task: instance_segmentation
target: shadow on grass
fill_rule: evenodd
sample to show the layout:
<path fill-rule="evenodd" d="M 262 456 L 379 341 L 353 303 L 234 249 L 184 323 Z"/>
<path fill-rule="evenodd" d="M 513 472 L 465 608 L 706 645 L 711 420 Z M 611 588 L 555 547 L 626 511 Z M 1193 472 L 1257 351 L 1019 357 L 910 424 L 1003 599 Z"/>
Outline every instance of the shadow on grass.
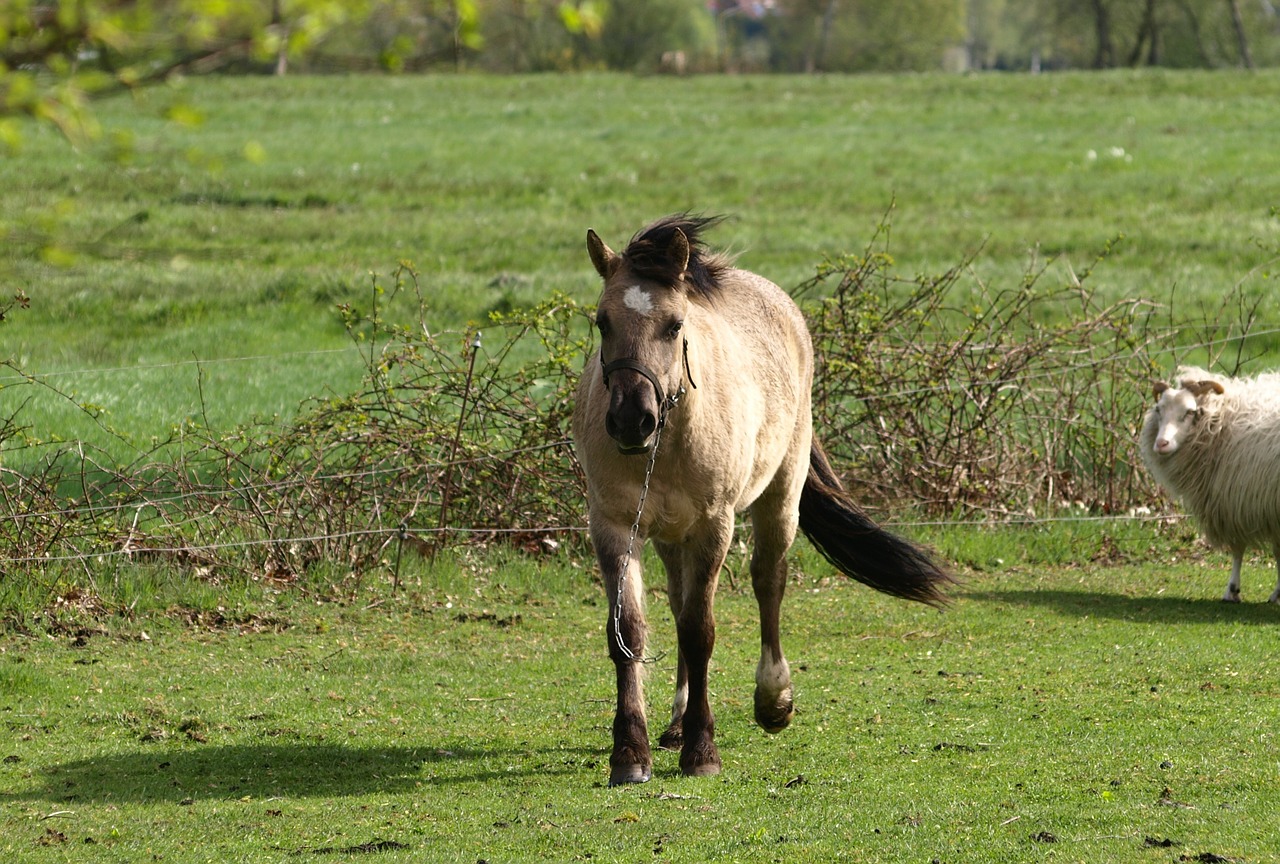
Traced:
<path fill-rule="evenodd" d="M 1274 625 L 1280 622 L 1280 606 L 1263 602 L 1227 603 L 1218 599 L 1153 596 L 1130 596 L 1090 591 L 1038 590 L 994 590 L 964 592 L 961 596 L 971 601 L 1004 603 L 1016 606 L 1048 608 L 1064 616 L 1099 617 L 1144 623 L 1206 623 Z M 1270 595 L 1263 593 L 1261 600 Z"/>
<path fill-rule="evenodd" d="M 147 746 L 132 752 L 55 764 L 35 772 L 38 779 L 29 791 L 0 793 L 0 802 L 43 800 L 66 802 L 158 802 L 191 803 L 204 799 L 343 796 L 437 788 L 495 780 L 594 773 L 601 754 L 585 749 L 494 751 L 428 747 L 361 747 L 321 744 L 190 745 L 180 748 Z"/>

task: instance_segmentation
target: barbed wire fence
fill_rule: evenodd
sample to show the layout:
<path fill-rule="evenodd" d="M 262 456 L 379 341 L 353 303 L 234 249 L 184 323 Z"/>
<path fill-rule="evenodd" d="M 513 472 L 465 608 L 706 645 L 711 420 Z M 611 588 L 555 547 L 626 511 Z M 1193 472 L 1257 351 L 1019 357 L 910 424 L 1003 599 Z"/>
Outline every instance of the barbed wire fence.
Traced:
<path fill-rule="evenodd" d="M 537 555 L 565 547 L 586 551 L 585 486 L 567 432 L 578 374 L 592 348 L 588 308 L 559 294 L 534 307 L 494 317 L 484 331 L 429 333 L 416 273 L 401 266 L 391 294 L 416 297 L 419 321 L 407 326 L 390 325 L 377 304 L 364 312 L 340 309 L 364 366 L 362 384 L 350 394 L 311 400 L 291 420 L 217 429 L 189 420 L 180 436 L 151 446 L 123 469 L 85 441 L 50 443 L 23 426 L 24 397 L 5 400 L 0 422 L 0 489 L 0 577 L 61 583 L 76 572 L 146 561 L 169 564 L 210 582 L 242 575 L 292 585 L 323 565 L 334 588 L 383 572 L 395 586 L 405 551 L 427 556 L 460 543 L 504 543 Z M 810 319 L 817 362 L 814 392 L 815 428 L 859 498 L 890 525 L 935 526 L 967 523 L 1169 518 L 1172 511 L 1138 463 L 1133 441 L 1150 397 L 1150 383 L 1190 356 L 1210 366 L 1234 351 L 1234 372 L 1247 363 L 1245 345 L 1280 333 L 1258 322 L 1259 305 L 1238 288 L 1222 305 L 1232 313 L 1175 319 L 1167 306 L 1139 299 L 1102 303 L 1088 285 L 1092 269 L 1046 286 L 1046 267 L 1034 264 L 1015 287 L 991 288 L 974 273 L 972 256 L 941 275 L 904 278 L 894 272 L 890 255 L 873 241 L 862 254 L 828 261 L 796 293 Z M 0 373 L 2 390 L 40 389 L 78 405 L 56 376 L 33 376 L 9 362 Z M 207 363 L 272 363 L 278 358 L 262 356 L 191 362 L 198 377 Z"/>

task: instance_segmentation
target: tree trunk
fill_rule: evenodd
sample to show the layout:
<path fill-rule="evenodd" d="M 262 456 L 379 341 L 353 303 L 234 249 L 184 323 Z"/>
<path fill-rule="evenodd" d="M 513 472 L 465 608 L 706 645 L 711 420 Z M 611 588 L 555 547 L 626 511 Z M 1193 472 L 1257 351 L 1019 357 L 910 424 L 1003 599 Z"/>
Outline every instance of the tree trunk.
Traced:
<path fill-rule="evenodd" d="M 276 33 L 280 40 L 275 65 L 275 75 L 282 76 L 287 73 L 287 34 L 283 19 L 281 0 L 272 0 L 271 27 Z"/>
<path fill-rule="evenodd" d="M 1115 65 L 1115 56 L 1112 42 L 1108 10 L 1102 0 L 1091 0 L 1091 5 L 1094 13 L 1097 47 L 1094 62 L 1094 68 L 1107 68 Z"/>
<path fill-rule="evenodd" d="M 1204 39 L 1201 25 L 1198 17 L 1188 0 L 1177 0 L 1177 4 L 1186 17 L 1201 65 L 1207 68 L 1214 68 L 1217 64 L 1207 49 Z"/>
<path fill-rule="evenodd" d="M 1238 0 L 1227 0 L 1240 51 L 1241 61 L 1244 67 L 1251 70 L 1255 68 L 1253 62 Z"/>
<path fill-rule="evenodd" d="M 816 47 L 808 64 L 808 72 L 822 71 L 826 49 L 828 45 L 833 24 L 838 0 L 829 0 L 822 16 Z"/>
<path fill-rule="evenodd" d="M 1158 25 L 1156 20 L 1155 9 L 1156 0 L 1146 0 L 1142 22 L 1133 48 L 1128 59 L 1128 65 L 1137 66 L 1140 61 L 1144 45 L 1149 45 L 1147 60 L 1147 65 L 1154 66 L 1158 65 L 1159 59 Z"/>

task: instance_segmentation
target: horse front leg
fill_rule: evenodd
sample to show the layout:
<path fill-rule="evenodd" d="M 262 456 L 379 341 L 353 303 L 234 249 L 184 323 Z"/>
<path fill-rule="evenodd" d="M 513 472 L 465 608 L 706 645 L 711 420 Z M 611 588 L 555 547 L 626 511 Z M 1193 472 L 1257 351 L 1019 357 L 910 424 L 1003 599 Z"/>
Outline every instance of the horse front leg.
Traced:
<path fill-rule="evenodd" d="M 646 631 L 641 567 L 639 562 L 640 550 L 635 548 L 628 557 L 626 545 L 627 538 L 604 530 L 593 530 L 593 538 L 608 600 L 609 616 L 606 625 L 608 650 L 615 667 L 617 700 L 612 731 L 613 747 L 610 759 L 610 786 L 646 782 L 651 778 L 652 758 L 648 740 L 641 660 L 644 656 Z"/>
<path fill-rule="evenodd" d="M 676 619 L 677 633 L 681 660 L 686 672 L 686 703 L 682 722 L 681 771 L 687 776 L 711 776 L 721 771 L 721 759 L 714 741 L 714 718 L 709 701 L 708 672 L 715 641 L 713 603 L 719 575 L 732 535 L 733 515 L 730 511 L 721 522 L 713 526 L 711 534 L 700 543 L 692 539 L 684 548 L 679 608 Z"/>

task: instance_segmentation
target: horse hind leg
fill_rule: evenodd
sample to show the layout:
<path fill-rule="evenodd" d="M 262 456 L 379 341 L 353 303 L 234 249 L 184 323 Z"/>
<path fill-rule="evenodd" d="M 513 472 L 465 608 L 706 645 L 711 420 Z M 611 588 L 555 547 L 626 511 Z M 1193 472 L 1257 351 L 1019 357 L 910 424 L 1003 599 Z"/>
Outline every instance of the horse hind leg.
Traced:
<path fill-rule="evenodd" d="M 687 667 L 682 657 L 678 661 L 676 690 L 674 695 L 670 723 L 660 736 L 658 745 L 661 750 L 679 752 L 682 748 L 684 739 L 683 734 L 683 721 L 688 702 L 688 676 Z"/>
<path fill-rule="evenodd" d="M 761 612 L 762 638 L 761 654 L 756 671 L 756 685 L 754 695 L 754 719 L 765 732 L 776 734 L 789 726 L 794 714 L 794 698 L 790 668 L 780 646 L 779 624 L 782 586 L 785 581 L 785 564 L 778 564 L 775 575 L 766 575 L 758 582 L 753 578 L 753 585 L 763 585 L 756 592 Z"/>
<path fill-rule="evenodd" d="M 683 745 L 683 721 L 688 702 L 688 670 L 683 655 L 678 652 L 677 677 L 669 725 L 660 735 L 658 745 L 661 750 L 679 752 Z M 668 582 L 667 589 L 669 605 L 675 620 L 679 620 L 682 606 L 683 584 L 683 572 L 682 557 L 678 546 L 655 541 L 654 546 L 666 569 Z"/>
<path fill-rule="evenodd" d="M 795 536 L 796 524 L 788 521 L 779 509 L 768 511 L 758 507 L 753 510 L 753 525 L 755 532 L 755 544 L 750 566 L 753 589 L 759 609 L 761 633 L 761 653 L 756 672 L 756 685 L 754 697 L 754 716 L 758 725 L 768 733 L 778 733 L 789 725 L 795 712 L 790 668 L 781 648 L 780 633 L 781 608 L 787 577 L 785 554 Z"/>

